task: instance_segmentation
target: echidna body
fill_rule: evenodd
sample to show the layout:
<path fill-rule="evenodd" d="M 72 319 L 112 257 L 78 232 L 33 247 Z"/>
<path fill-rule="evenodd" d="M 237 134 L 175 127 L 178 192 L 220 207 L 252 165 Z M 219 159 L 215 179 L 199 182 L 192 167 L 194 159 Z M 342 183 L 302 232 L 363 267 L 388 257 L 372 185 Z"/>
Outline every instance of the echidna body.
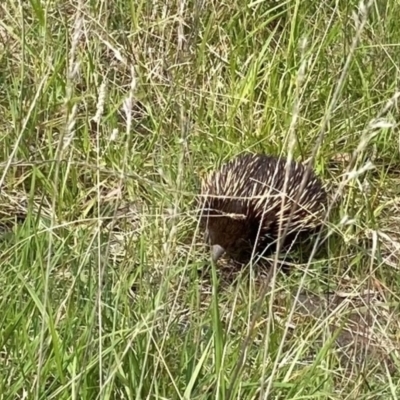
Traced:
<path fill-rule="evenodd" d="M 287 229 L 286 240 L 293 240 L 299 233 L 313 230 L 321 225 L 327 202 L 327 196 L 321 182 L 312 171 L 308 171 L 305 183 L 302 182 L 308 168 L 304 165 L 293 161 L 287 166 L 287 160 L 275 156 L 259 154 L 245 154 L 234 159 L 225 165 L 219 170 L 211 173 L 202 182 L 201 196 L 202 206 L 201 223 L 206 229 L 206 235 L 211 246 L 213 259 L 217 260 L 224 252 L 235 258 L 255 250 L 264 250 L 267 246 L 275 244 L 279 236 Z M 291 214 L 294 203 L 294 212 Z M 302 186 L 303 190 L 299 193 Z"/>

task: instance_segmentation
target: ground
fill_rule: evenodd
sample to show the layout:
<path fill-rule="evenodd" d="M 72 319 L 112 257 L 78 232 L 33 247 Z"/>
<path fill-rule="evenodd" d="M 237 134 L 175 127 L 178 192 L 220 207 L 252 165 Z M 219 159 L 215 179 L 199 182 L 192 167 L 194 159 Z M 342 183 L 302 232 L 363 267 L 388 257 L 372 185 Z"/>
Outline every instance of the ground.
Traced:
<path fill-rule="evenodd" d="M 112 2 L 68 1 L 63 0 L 19 2 L 4 0 L 0 7 L 0 281 L 3 288 L 0 297 L 0 392 L 5 399 L 268 399 L 397 399 L 399 395 L 399 257 L 400 247 L 399 208 L 399 116 L 400 5 L 389 1 L 267 1 L 153 1 L 116 0 Z M 310 161 L 330 192 L 332 206 L 314 256 L 303 259 L 297 253 L 243 268 L 226 259 L 213 266 L 198 227 L 196 197 L 203 174 L 244 151 L 290 155 L 300 162 Z M 285 273 L 269 265 L 288 265 Z"/>

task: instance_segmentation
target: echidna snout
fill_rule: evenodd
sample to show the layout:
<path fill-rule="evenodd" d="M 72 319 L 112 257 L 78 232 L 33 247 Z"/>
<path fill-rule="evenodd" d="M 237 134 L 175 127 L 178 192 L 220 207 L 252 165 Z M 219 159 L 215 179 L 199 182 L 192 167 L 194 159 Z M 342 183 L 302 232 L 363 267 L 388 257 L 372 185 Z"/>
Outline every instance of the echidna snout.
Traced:
<path fill-rule="evenodd" d="M 205 239 L 211 250 L 211 257 L 214 262 L 218 260 L 225 252 L 232 257 L 239 259 L 243 253 L 251 251 L 253 240 L 256 234 L 254 230 L 258 226 L 252 222 L 250 225 L 243 215 L 232 214 L 226 215 L 221 215 L 215 212 L 209 211 L 204 219 L 203 223 L 205 223 Z"/>
<path fill-rule="evenodd" d="M 211 257 L 216 262 L 225 252 L 234 258 L 244 254 L 248 254 L 255 250 L 263 250 L 278 239 L 286 227 L 288 232 L 287 241 L 301 232 L 314 230 L 322 224 L 324 214 L 327 203 L 327 196 L 322 184 L 313 172 L 307 170 L 305 165 L 293 161 L 287 166 L 287 160 L 273 156 L 258 154 L 247 154 L 237 157 L 226 164 L 219 170 L 211 173 L 202 183 L 201 200 L 205 210 L 201 213 L 202 224 L 206 228 L 208 243 L 211 247 Z M 306 177 L 302 192 L 299 193 L 304 178 Z M 294 207 L 294 214 L 290 214 Z M 297 198 L 299 203 L 294 204 Z"/>
<path fill-rule="evenodd" d="M 211 251 L 211 257 L 213 261 L 214 262 L 218 261 L 219 258 L 225 253 L 225 249 L 219 245 L 217 244 L 216 244 L 212 246 Z"/>
<path fill-rule="evenodd" d="M 212 246 L 211 244 L 211 257 L 213 262 L 216 262 L 225 252 L 225 250 L 221 245 L 217 244 L 213 244 Z M 206 229 L 205 232 L 205 240 L 207 243 L 211 243 L 210 233 L 209 229 Z"/>

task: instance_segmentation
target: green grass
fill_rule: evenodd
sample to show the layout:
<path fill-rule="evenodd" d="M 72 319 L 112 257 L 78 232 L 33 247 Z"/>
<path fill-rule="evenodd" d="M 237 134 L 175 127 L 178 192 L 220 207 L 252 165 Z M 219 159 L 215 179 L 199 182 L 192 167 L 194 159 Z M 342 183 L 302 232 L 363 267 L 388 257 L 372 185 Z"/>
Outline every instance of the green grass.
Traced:
<path fill-rule="evenodd" d="M 351 1 L 165 1 L 68 2 L 63 0 L 18 2 L 4 0 L 0 7 L 0 285 L 0 399 L 391 399 L 400 398 L 398 365 L 400 264 L 398 99 L 400 54 L 400 5 L 393 1 L 372 1 L 370 5 Z M 314 156 L 314 168 L 340 200 L 327 221 L 331 234 L 318 248 L 319 256 L 302 263 L 291 257 L 292 273 L 272 276 L 255 267 L 237 271 L 211 265 L 197 225 L 195 202 L 201 176 L 242 151 L 291 155 L 300 162 Z M 330 295 L 326 306 L 327 289 L 339 296 Z"/>

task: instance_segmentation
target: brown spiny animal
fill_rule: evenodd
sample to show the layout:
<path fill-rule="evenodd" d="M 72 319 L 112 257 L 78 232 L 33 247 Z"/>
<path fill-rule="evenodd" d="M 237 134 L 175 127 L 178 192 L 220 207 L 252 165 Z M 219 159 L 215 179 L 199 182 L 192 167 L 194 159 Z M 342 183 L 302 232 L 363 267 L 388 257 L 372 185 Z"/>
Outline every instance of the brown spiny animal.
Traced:
<path fill-rule="evenodd" d="M 288 228 L 285 243 L 292 242 L 301 232 L 307 234 L 321 226 L 327 204 L 327 194 L 321 182 L 310 169 L 304 184 L 302 182 L 307 170 L 306 165 L 292 161 L 287 167 L 287 160 L 275 156 L 259 154 L 246 154 L 237 157 L 223 166 L 220 170 L 212 172 L 203 180 L 200 199 L 202 209 L 201 216 L 201 225 L 205 228 L 207 240 L 212 250 L 212 257 L 215 262 L 224 252 L 235 259 L 247 254 L 251 254 L 254 248 L 256 252 L 263 251 L 269 247 L 270 251 L 275 250 L 278 237 Z M 284 205 L 282 214 L 282 207 L 283 197 L 285 186 Z"/>

